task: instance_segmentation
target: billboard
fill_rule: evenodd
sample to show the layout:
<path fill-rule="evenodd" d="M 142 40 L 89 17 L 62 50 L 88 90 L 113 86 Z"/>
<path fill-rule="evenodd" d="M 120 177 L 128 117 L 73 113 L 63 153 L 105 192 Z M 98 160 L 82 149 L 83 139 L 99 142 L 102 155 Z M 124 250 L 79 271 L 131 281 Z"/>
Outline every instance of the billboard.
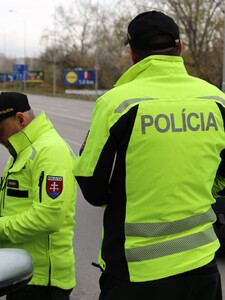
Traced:
<path fill-rule="evenodd" d="M 28 80 L 26 81 L 31 82 L 37 83 L 39 82 L 43 82 L 44 78 L 44 71 L 38 70 L 34 70 L 32 71 L 28 71 Z"/>
<path fill-rule="evenodd" d="M 0 82 L 11 82 L 13 79 L 13 77 L 11 73 L 0 73 Z"/>
<path fill-rule="evenodd" d="M 66 85 L 73 86 L 94 85 L 95 83 L 95 71 L 93 70 L 81 70 L 73 69 L 69 69 L 64 71 L 64 84 Z"/>

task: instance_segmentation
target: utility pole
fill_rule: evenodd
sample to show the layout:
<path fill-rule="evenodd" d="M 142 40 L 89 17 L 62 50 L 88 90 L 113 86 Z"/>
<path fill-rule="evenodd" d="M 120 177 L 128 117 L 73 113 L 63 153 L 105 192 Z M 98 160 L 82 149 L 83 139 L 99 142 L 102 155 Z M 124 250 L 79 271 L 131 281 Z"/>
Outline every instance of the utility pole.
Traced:
<path fill-rule="evenodd" d="M 96 7 L 96 43 L 95 60 L 95 87 L 96 97 L 98 97 L 98 76 L 99 64 L 98 55 L 99 57 L 98 50 L 98 42 L 99 36 L 98 19 L 98 2 L 97 0 Z"/>
<path fill-rule="evenodd" d="M 56 91 L 56 6 L 54 2 L 54 44 L 53 48 L 54 46 L 53 53 L 53 94 L 55 97 Z"/>
<path fill-rule="evenodd" d="M 23 18 L 24 36 L 24 66 L 23 77 L 23 81 L 24 91 L 26 91 L 26 86 L 27 71 L 25 68 L 26 61 L 25 63 L 26 57 L 26 19 L 24 15 L 20 12 L 16 10 L 9 10 L 9 12 L 13 13 L 13 12 L 18 14 Z"/>
<path fill-rule="evenodd" d="M 3 33 L 3 69 L 4 73 L 3 80 L 3 86 L 5 90 L 6 82 L 7 78 L 6 77 L 6 71 L 5 73 L 6 68 L 5 64 L 6 52 L 6 37 L 5 28 L 1 26 L 0 28 L 2 29 Z"/>
<path fill-rule="evenodd" d="M 223 45 L 223 69 L 222 84 L 222 91 L 225 92 L 225 15 L 224 17 L 224 30 Z M 225 10 L 224 11 L 225 13 Z"/>

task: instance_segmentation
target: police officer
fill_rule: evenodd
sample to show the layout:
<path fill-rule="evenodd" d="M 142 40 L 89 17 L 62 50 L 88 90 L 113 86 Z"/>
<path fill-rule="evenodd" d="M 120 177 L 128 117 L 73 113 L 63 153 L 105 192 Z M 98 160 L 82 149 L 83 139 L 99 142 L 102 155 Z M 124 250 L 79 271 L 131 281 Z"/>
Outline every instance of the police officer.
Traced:
<path fill-rule="evenodd" d="M 157 11 L 147 11 L 136 16 L 129 25 L 125 44 L 129 44 L 131 56 L 134 64 L 120 78 L 114 88 L 98 99 L 93 112 L 90 130 L 82 153 L 76 163 L 75 174 L 84 196 L 94 206 L 105 206 L 103 238 L 99 262 L 103 272 L 100 279 L 100 300 L 166 299 L 177 300 L 191 299 L 206 300 L 222 300 L 220 277 L 214 258 L 219 246 L 219 242 L 213 228 L 216 217 L 211 206 L 215 201 L 218 192 L 224 188 L 225 110 L 225 96 L 219 89 L 204 81 L 188 75 L 181 57 L 182 45 L 178 26 L 171 17 Z"/>
<path fill-rule="evenodd" d="M 11 92 L 2 92 L 0 96 L 0 141 L 9 151 L 11 155 L 8 161 L 1 181 L 0 200 L 1 215 L 0 222 L 0 248 L 19 248 L 27 250 L 32 256 L 34 265 L 34 276 L 28 285 L 8 294 L 6 300 L 68 300 L 72 289 L 76 285 L 74 263 L 73 238 L 76 191 L 76 184 L 73 171 L 75 157 L 68 145 L 59 135 L 48 118 L 43 112 L 35 117 L 25 94 Z"/>

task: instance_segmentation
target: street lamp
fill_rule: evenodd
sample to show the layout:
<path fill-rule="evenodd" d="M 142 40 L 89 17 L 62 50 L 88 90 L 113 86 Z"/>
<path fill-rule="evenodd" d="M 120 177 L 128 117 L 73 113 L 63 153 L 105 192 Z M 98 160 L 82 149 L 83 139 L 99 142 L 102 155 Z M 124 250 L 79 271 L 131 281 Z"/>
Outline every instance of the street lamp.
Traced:
<path fill-rule="evenodd" d="M 223 39 L 223 67 L 222 82 L 222 86 L 221 88 L 224 93 L 225 91 L 225 6 L 223 10 L 222 8 L 224 23 Z"/>
<path fill-rule="evenodd" d="M 53 57 L 53 95 L 57 94 L 56 93 L 56 7 L 54 7 L 54 42 Z"/>
<path fill-rule="evenodd" d="M 222 85 L 222 91 L 225 92 L 225 19 L 224 21 L 224 35 L 223 50 L 223 70 Z"/>
<path fill-rule="evenodd" d="M 4 66 L 5 61 L 5 57 L 6 53 L 5 55 L 6 41 L 6 35 L 4 27 L 1 26 L 0 28 L 2 29 L 3 33 L 3 55 L 4 59 L 3 63 L 4 67 L 3 69 L 5 72 L 5 64 Z M 5 89 L 6 78 L 6 74 L 4 74 L 3 79 L 3 83 Z"/>
<path fill-rule="evenodd" d="M 98 79 L 99 63 L 99 49 L 98 45 L 99 39 L 99 35 L 98 18 L 98 13 L 99 5 L 98 0 L 97 0 L 96 7 L 96 43 L 95 60 L 95 87 L 96 97 L 98 97 Z"/>
<path fill-rule="evenodd" d="M 23 14 L 20 12 L 16 10 L 9 10 L 9 12 L 16 13 L 20 15 L 23 19 L 24 29 L 24 64 L 25 65 L 26 54 L 26 20 Z M 26 90 L 26 70 L 24 69 L 23 80 L 24 90 Z M 26 68 L 24 67 L 26 66 L 23 67 Z"/>
<path fill-rule="evenodd" d="M 56 81 L 57 75 L 56 77 L 57 72 L 56 65 L 56 4 L 54 0 L 52 0 L 52 1 L 54 5 L 54 29 L 53 33 L 54 37 L 53 48 L 53 84 L 52 88 L 53 86 L 53 92 L 52 90 L 54 97 L 56 93 Z"/>

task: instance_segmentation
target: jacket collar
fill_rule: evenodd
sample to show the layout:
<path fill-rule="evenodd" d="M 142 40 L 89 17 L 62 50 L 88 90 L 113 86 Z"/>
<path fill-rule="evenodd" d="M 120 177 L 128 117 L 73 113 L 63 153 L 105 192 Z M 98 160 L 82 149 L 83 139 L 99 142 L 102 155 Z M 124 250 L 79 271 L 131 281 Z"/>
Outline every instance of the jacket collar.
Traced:
<path fill-rule="evenodd" d="M 123 84 L 130 82 L 140 76 L 153 76 L 158 75 L 162 76 L 165 75 L 183 73 L 187 73 L 186 68 L 185 70 L 184 63 L 182 57 L 178 56 L 155 55 L 152 55 L 147 57 L 139 62 L 130 67 L 119 79 L 114 86 L 117 87 Z"/>
<path fill-rule="evenodd" d="M 52 123 L 50 121 L 43 111 L 33 119 L 24 129 L 13 135 L 8 139 L 10 143 L 14 149 L 17 155 L 25 149 L 33 144 L 36 139 L 45 132 L 53 127 Z"/>

